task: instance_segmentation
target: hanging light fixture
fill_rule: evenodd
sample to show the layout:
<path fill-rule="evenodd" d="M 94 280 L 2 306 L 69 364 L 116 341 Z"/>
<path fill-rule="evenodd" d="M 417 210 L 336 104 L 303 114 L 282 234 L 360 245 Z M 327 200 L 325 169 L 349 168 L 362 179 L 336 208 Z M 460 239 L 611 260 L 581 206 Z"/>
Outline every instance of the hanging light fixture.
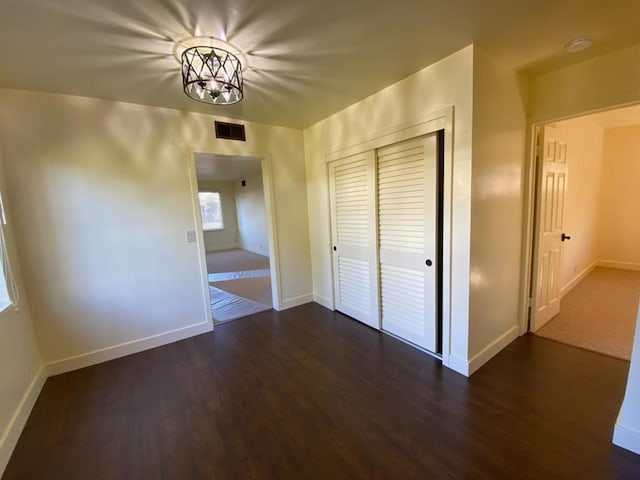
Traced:
<path fill-rule="evenodd" d="M 196 46 L 187 49 L 181 54 L 183 88 L 185 93 L 192 99 L 205 103 L 217 105 L 228 105 L 238 103 L 243 97 L 243 88 L 242 65 L 237 56 L 223 49 L 209 46 Z"/>

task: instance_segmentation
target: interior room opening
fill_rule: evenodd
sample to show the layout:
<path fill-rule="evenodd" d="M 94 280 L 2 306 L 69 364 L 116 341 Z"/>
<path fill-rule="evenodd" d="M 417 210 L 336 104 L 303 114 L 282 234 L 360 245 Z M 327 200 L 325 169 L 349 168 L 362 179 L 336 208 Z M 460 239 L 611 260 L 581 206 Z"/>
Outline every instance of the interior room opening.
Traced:
<path fill-rule="evenodd" d="M 637 214 L 640 196 L 637 186 L 640 182 L 640 106 L 631 106 L 536 126 L 536 209 L 533 239 L 534 249 L 532 261 L 530 331 L 547 338 L 630 361 L 640 292 L 640 219 Z"/>
<path fill-rule="evenodd" d="M 269 256 L 268 210 L 266 206 L 261 158 L 203 153 L 194 153 L 202 232 L 213 318 L 215 325 L 273 308 L 273 288 L 271 262 Z"/>

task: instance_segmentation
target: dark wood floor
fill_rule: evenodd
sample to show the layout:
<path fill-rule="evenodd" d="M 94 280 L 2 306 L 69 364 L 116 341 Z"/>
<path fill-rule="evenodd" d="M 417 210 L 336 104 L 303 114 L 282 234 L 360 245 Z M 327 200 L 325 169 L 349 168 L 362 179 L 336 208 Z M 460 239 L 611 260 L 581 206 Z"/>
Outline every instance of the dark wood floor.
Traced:
<path fill-rule="evenodd" d="M 48 379 L 5 473 L 3 480 L 38 479 L 90 480 L 203 479 L 438 479 L 581 479 L 640 478 L 640 458 L 611 444 L 611 434 L 623 395 L 629 363 L 531 336 L 519 338 L 469 380 L 440 366 L 437 360 L 396 340 L 312 303 L 282 313 L 266 312 L 220 326 L 212 333 L 82 370 Z"/>

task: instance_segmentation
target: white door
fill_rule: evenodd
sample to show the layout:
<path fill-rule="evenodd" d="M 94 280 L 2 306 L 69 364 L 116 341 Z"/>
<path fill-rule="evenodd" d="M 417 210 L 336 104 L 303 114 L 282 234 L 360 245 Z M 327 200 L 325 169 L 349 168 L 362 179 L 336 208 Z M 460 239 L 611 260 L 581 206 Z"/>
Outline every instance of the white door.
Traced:
<path fill-rule="evenodd" d="M 332 218 L 333 262 L 335 302 L 336 309 L 374 328 L 379 328 L 378 284 L 377 273 L 377 247 L 375 185 L 375 153 L 371 151 L 329 163 L 330 195 Z"/>
<path fill-rule="evenodd" d="M 380 285 L 381 319 L 383 329 L 427 350 L 436 351 L 437 325 L 437 271 L 435 263 L 437 258 L 437 135 L 430 135 L 388 146 L 377 150 Z"/>
<path fill-rule="evenodd" d="M 568 165 L 567 160 L 567 143 L 554 138 L 552 127 L 542 127 L 537 134 L 538 170 L 536 232 L 536 240 L 537 250 L 534 262 L 532 314 L 531 319 L 531 330 L 536 331 L 560 312 L 560 275 L 562 248 L 562 243 L 566 238 L 563 232 L 565 194 L 567 186 Z"/>

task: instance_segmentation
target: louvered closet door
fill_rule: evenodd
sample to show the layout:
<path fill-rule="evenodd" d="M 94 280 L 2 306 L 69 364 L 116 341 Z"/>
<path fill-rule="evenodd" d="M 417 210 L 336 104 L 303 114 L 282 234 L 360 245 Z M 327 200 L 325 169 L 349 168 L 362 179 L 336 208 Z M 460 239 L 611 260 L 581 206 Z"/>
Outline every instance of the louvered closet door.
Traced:
<path fill-rule="evenodd" d="M 430 351 L 436 351 L 437 319 L 436 291 L 437 207 L 436 175 L 437 145 L 436 135 L 431 135 L 381 148 L 377 151 L 378 189 L 380 288 L 382 329 Z"/>
<path fill-rule="evenodd" d="M 371 151 L 329 163 L 331 211 L 332 219 L 334 285 L 336 309 L 374 328 L 379 328 L 377 265 L 376 219 L 375 200 L 375 154 Z"/>

